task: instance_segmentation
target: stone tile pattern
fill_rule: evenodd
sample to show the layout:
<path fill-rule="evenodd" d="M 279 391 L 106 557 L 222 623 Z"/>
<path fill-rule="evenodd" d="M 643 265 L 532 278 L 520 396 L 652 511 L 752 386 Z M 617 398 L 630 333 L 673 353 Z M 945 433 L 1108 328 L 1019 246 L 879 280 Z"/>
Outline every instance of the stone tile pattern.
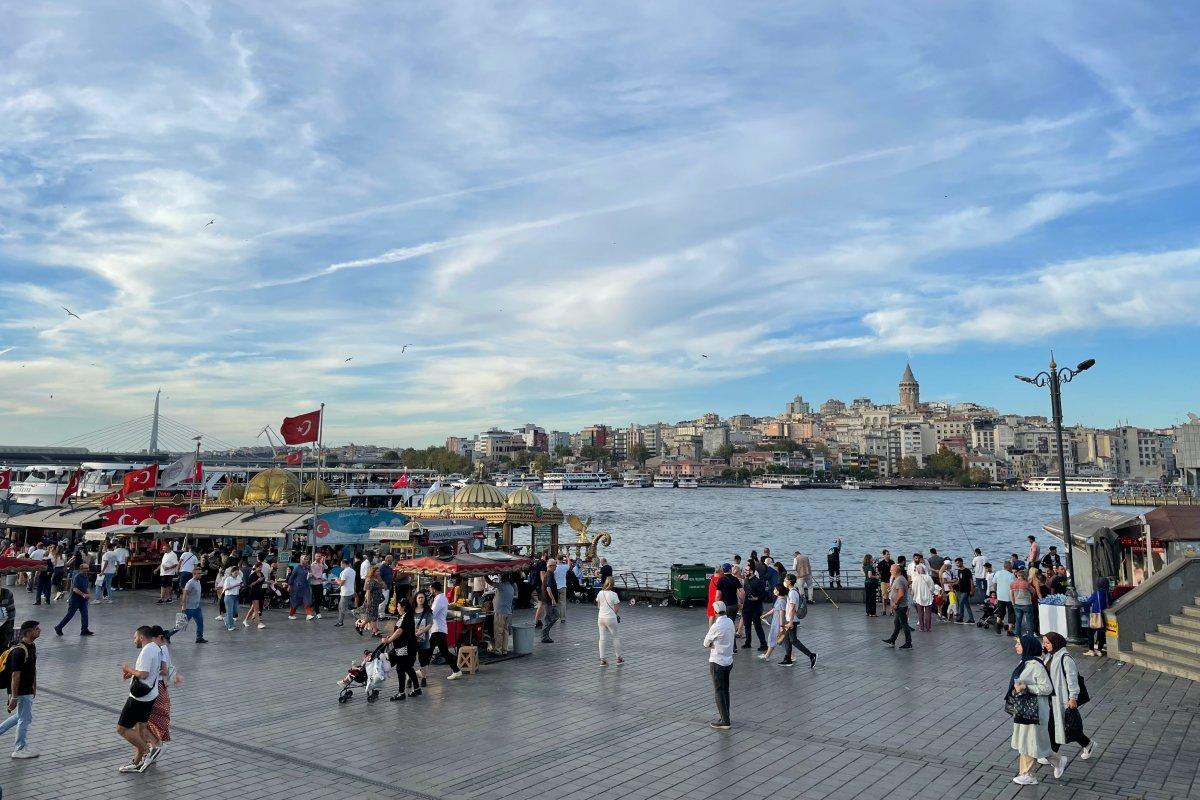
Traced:
<path fill-rule="evenodd" d="M 0 745 L 0 781 L 5 799 L 283 797 L 292 799 L 533 797 L 545 791 L 574 800 L 745 796 L 842 800 L 1030 797 L 1080 800 L 1200 798 L 1200 684 L 1100 659 L 1078 658 L 1095 699 L 1085 710 L 1085 729 L 1098 739 L 1098 758 L 1073 761 L 1059 782 L 1043 767 L 1041 785 L 1023 789 L 1010 782 L 1016 762 L 1000 700 L 1014 660 L 1010 639 L 965 626 L 937 625 L 931 634 L 916 633 L 913 651 L 892 651 L 879 641 L 890 632 L 891 618 L 867 619 L 858 607 L 815 606 L 801 636 L 821 656 L 817 667 L 784 669 L 740 651 L 732 674 L 734 731 L 714 733 L 706 724 L 715 714 L 701 638 L 707 626 L 701 610 L 639 606 L 623 609 L 621 631 L 627 665 L 598 667 L 594 610 L 575 606 L 553 645 L 538 645 L 533 656 L 489 666 L 456 682 L 446 682 L 447 668 L 434 666 L 426 696 L 400 704 L 385 700 L 369 706 L 359 691 L 348 705 L 338 705 L 336 681 L 369 641 L 327 619 L 307 624 L 272 609 L 266 630 L 224 631 L 206 599 L 207 646 L 182 633 L 171 650 L 187 681 L 173 692 L 174 741 L 146 774 L 124 775 L 115 771 L 129 756 L 114 727 L 125 694 L 117 665 L 136 656 L 130 637 L 136 624 L 171 624 L 175 608 L 155 605 L 149 593 L 118 593 L 116 603 L 92 608 L 94 638 L 80 639 L 77 619 L 62 640 L 51 631 L 64 606 L 31 608 L 24 590 L 17 590 L 19 620 L 33 613 L 42 622 L 40 690 L 29 740 L 43 757 L 22 763 L 8 760 L 11 732 Z"/>

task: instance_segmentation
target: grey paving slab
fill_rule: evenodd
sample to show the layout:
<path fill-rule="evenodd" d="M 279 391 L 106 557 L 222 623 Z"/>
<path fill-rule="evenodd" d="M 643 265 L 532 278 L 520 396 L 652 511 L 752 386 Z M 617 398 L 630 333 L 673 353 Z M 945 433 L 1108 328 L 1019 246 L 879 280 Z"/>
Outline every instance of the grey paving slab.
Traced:
<path fill-rule="evenodd" d="M 0 759 L 0 782 L 6 798 L 161 798 L 286 796 L 298 800 L 321 797 L 465 798 L 542 795 L 547 789 L 574 798 L 675 798 L 736 796 L 845 800 L 951 797 L 968 800 L 1016 797 L 1082 800 L 1195 797 L 1200 785 L 1200 686 L 1107 660 L 1079 659 L 1095 701 L 1085 709 L 1086 728 L 1099 742 L 1097 759 L 1072 761 L 1063 778 L 1024 789 L 1010 783 L 1016 767 L 1000 697 L 1014 658 L 1009 639 L 966 626 L 939 625 L 930 633 L 916 633 L 913 651 L 892 651 L 878 641 L 890 631 L 890 618 L 868 619 L 855 608 L 814 607 L 802 637 L 821 656 L 816 669 L 778 667 L 744 651 L 737 655 L 732 677 L 734 730 L 723 734 L 706 727 L 714 712 L 702 638 L 706 625 L 702 611 L 638 605 L 624 610 L 621 634 L 627 665 L 598 667 L 594 610 L 573 607 L 570 621 L 530 657 L 488 666 L 458 682 L 446 682 L 447 668 L 434 666 L 425 696 L 402 703 L 337 703 L 335 682 L 369 641 L 327 620 L 304 622 L 270 611 L 267 629 L 225 632 L 208 606 L 208 646 L 181 635 L 171 650 L 187 681 L 173 693 L 173 741 L 156 766 L 139 776 L 116 773 L 128 752 L 114 731 L 124 692 L 116 665 L 135 656 L 129 635 L 138 623 L 170 624 L 174 610 L 154 604 L 152 595 L 125 592 L 91 612 L 96 637 L 81 640 L 75 627 L 59 640 L 51 630 L 63 608 L 31 608 L 18 590 L 19 619 L 37 611 L 46 631 L 40 643 L 40 690 L 29 740 L 44 756 L 26 763 Z"/>

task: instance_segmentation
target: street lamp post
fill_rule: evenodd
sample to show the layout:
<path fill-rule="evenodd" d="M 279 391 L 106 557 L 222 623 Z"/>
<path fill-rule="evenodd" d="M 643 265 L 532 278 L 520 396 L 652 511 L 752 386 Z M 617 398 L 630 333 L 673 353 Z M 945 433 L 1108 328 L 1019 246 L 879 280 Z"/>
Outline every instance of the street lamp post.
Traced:
<path fill-rule="evenodd" d="M 1081 362 L 1073 369 L 1068 367 L 1059 368 L 1051 352 L 1048 369 L 1032 377 L 1014 375 L 1017 379 L 1042 388 L 1050 386 L 1052 410 L 1058 458 L 1060 507 L 1068 574 L 1067 596 L 1073 601 L 1077 596 L 1073 558 L 1073 543 L 1070 525 L 1069 504 L 1066 486 L 1065 463 L 1062 416 L 1061 385 L 1069 382 L 1083 372 L 1095 365 L 1095 359 L 1088 359 Z M 1081 627 L 1077 614 L 1068 613 L 1068 637 L 1075 641 L 1081 640 L 1079 633 Z"/>

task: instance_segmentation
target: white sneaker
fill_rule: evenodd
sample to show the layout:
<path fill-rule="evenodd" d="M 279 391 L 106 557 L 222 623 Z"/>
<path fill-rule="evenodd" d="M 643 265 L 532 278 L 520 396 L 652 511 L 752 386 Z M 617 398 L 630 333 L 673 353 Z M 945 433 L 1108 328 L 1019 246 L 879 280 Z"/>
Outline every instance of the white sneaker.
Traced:
<path fill-rule="evenodd" d="M 1038 785 L 1038 780 L 1029 774 L 1022 774 L 1013 778 L 1012 781 L 1020 785 Z"/>
<path fill-rule="evenodd" d="M 1054 777 L 1057 779 L 1061 778 L 1064 772 L 1068 762 L 1067 756 L 1059 756 L 1058 761 L 1054 768 Z"/>
<path fill-rule="evenodd" d="M 104 601 L 104 602 L 109 604 L 113 603 L 113 600 L 110 598 L 106 598 Z"/>
<path fill-rule="evenodd" d="M 247 620 L 243 620 L 242 624 L 243 624 L 244 627 L 249 628 L 250 624 L 248 618 Z"/>
<path fill-rule="evenodd" d="M 310 621 L 314 619 L 314 615 L 310 614 L 305 617 L 306 621 Z"/>
<path fill-rule="evenodd" d="M 1042 757 L 1037 759 L 1037 763 L 1044 765 L 1048 765 L 1051 763 L 1049 759 L 1044 757 Z"/>
<path fill-rule="evenodd" d="M 294 615 L 289 615 L 287 618 L 290 620 L 296 620 L 297 618 L 297 616 L 293 614 Z"/>
<path fill-rule="evenodd" d="M 143 767 L 142 763 L 134 763 L 130 763 L 119 767 L 118 772 L 123 773 L 137 773 L 142 771 Z"/>
<path fill-rule="evenodd" d="M 262 623 L 258 623 L 257 628 L 260 629 L 265 629 L 266 625 Z"/>
<path fill-rule="evenodd" d="M 214 617 L 219 620 L 223 620 L 226 616 L 223 614 L 219 613 Z"/>
<path fill-rule="evenodd" d="M 463 674 L 460 670 L 447 677 L 447 680 L 456 680 L 461 678 Z"/>
<path fill-rule="evenodd" d="M 1095 740 L 1092 740 L 1087 747 L 1082 750 L 1079 757 L 1083 760 L 1087 760 L 1091 758 L 1095 744 Z"/>
<path fill-rule="evenodd" d="M 25 748 L 19 748 L 12 753 L 11 758 L 14 759 L 33 759 L 39 757 L 39 754 Z"/>
<path fill-rule="evenodd" d="M 316 619 L 321 619 L 322 617 L 323 616 L 319 613 L 318 612 L 315 616 Z"/>
<path fill-rule="evenodd" d="M 154 763 L 162 752 L 162 745 L 158 746 L 152 746 L 149 750 L 144 760 L 146 763 L 150 764 Z"/>

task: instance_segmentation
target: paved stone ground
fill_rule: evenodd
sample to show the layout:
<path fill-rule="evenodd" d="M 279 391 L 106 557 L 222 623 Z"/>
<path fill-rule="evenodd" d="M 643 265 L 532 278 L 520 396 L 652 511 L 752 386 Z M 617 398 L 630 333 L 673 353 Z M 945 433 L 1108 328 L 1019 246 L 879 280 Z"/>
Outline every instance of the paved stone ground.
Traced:
<path fill-rule="evenodd" d="M 129 751 L 114 729 L 125 692 L 116 665 L 135 656 L 129 636 L 136 623 L 169 623 L 174 614 L 144 593 L 120 593 L 115 604 L 93 608 L 94 638 L 80 640 L 77 620 L 62 640 L 51 630 L 63 607 L 29 609 L 25 591 L 18 591 L 19 618 L 41 611 L 40 688 L 30 740 L 43 757 L 22 763 L 0 758 L 0 780 L 6 800 L 124 797 L 181 800 L 196 798 L 459 798 L 552 796 L 578 798 L 764 797 L 847 800 L 919 797 L 923 800 L 1021 797 L 1083 800 L 1200 797 L 1200 684 L 1102 660 L 1079 658 L 1095 701 L 1085 708 L 1085 729 L 1099 740 L 1096 759 L 1071 762 L 1063 779 L 1023 789 L 1010 782 L 1016 765 L 1000 696 L 1014 660 L 1010 639 L 963 626 L 941 626 L 917 637 L 914 651 L 892 651 L 878 641 L 891 630 L 891 618 L 867 619 L 858 608 L 814 608 L 802 637 L 821 657 L 816 670 L 771 666 L 742 651 L 732 673 L 735 729 L 713 732 L 706 725 L 714 716 L 705 652 L 698 646 L 706 624 L 700 609 L 626 608 L 621 628 L 628 664 L 600 669 L 596 662 L 594 609 L 572 605 L 569 623 L 531 657 L 499 663 L 456 682 L 445 682 L 446 668 L 436 668 L 424 697 L 399 703 L 336 702 L 336 681 L 366 640 L 326 620 L 307 624 L 271 611 L 267 629 L 227 631 L 211 623 L 208 645 L 195 645 L 186 634 L 172 648 L 187 684 L 173 692 L 174 741 L 147 774 L 117 774 Z"/>

